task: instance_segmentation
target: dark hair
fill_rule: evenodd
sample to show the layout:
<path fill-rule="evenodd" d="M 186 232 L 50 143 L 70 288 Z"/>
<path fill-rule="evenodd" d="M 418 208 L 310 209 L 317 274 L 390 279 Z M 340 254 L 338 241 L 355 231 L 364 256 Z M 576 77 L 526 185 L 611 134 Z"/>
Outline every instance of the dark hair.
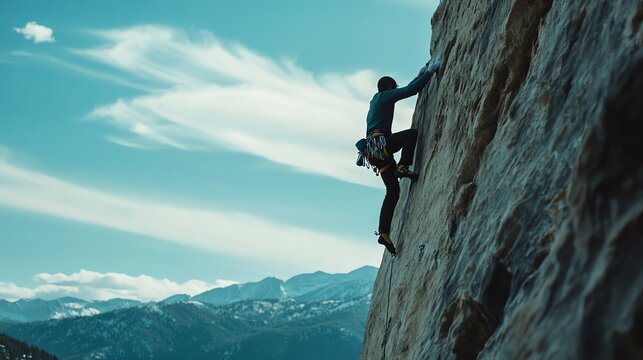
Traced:
<path fill-rule="evenodd" d="M 397 87 L 397 83 L 396 82 L 393 78 L 388 76 L 383 76 L 385 77 L 380 78 L 377 84 L 378 90 L 380 92 L 387 90 L 396 88 Z"/>

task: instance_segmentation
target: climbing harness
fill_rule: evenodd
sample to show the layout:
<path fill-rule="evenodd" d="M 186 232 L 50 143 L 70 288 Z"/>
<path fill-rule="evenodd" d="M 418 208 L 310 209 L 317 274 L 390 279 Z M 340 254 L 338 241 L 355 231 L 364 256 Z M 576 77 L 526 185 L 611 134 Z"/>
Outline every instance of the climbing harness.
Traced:
<path fill-rule="evenodd" d="M 367 136 L 366 141 L 367 144 L 366 149 L 366 154 L 370 159 L 383 160 L 387 159 L 390 155 L 386 148 L 387 143 L 383 132 L 373 131 Z"/>
<path fill-rule="evenodd" d="M 372 168 L 376 176 L 390 168 L 394 163 L 393 157 L 386 148 L 386 139 L 383 132 L 378 130 L 372 130 L 365 139 L 361 139 L 355 144 L 358 150 L 358 157 L 356 163 L 357 166 L 364 166 L 370 169 Z"/>

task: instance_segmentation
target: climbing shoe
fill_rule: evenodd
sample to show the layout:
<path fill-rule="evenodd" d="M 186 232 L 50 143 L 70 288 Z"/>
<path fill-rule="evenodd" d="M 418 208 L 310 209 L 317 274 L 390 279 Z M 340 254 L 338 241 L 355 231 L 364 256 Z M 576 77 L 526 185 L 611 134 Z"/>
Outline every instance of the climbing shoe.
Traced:
<path fill-rule="evenodd" d="M 379 234 L 378 243 L 384 245 L 386 248 L 391 254 L 391 255 L 395 256 L 397 253 L 396 249 L 393 243 L 388 234 L 385 233 L 380 231 Z"/>
<path fill-rule="evenodd" d="M 408 165 L 398 165 L 395 172 L 395 176 L 399 178 L 405 178 L 403 177 L 409 178 L 413 180 L 417 180 L 418 178 L 418 174 L 412 171 L 408 168 Z"/>

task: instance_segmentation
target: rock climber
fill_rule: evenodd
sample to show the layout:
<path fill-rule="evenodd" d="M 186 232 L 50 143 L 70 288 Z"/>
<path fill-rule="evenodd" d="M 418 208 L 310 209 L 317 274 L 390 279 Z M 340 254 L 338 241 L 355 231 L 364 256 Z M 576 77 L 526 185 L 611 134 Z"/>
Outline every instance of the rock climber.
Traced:
<path fill-rule="evenodd" d="M 419 176 L 408 168 L 412 165 L 418 133 L 416 129 L 410 129 L 395 133 L 391 132 L 395 102 L 413 96 L 423 89 L 430 79 L 440 68 L 440 60 L 426 64 L 420 71 L 417 77 L 406 86 L 399 88 L 396 82 L 392 77 L 384 76 L 377 83 L 378 91 L 371 100 L 367 118 L 366 142 L 362 140 L 361 153 L 374 168 L 375 172 L 380 174 L 386 188 L 386 194 L 381 209 L 379 221 L 378 243 L 384 245 L 392 255 L 396 255 L 397 251 L 389 235 L 394 211 L 399 198 L 400 191 L 398 179 L 405 177 L 415 180 Z M 399 163 L 395 161 L 393 154 L 401 150 L 402 151 Z"/>

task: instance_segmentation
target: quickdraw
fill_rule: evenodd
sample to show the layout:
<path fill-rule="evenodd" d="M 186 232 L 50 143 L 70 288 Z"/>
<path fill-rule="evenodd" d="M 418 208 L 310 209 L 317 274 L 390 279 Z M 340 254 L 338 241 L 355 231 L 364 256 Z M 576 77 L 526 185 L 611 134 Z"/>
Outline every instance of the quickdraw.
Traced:
<path fill-rule="evenodd" d="M 393 163 L 391 155 L 386 148 L 386 139 L 383 132 L 374 131 L 365 138 L 357 142 L 356 145 L 359 151 L 356 163 L 357 166 L 364 166 L 369 169 L 372 169 L 376 176 L 390 168 Z M 384 166 L 380 164 L 385 163 Z"/>
<path fill-rule="evenodd" d="M 389 153 L 386 149 L 386 139 L 383 133 L 373 132 L 367 136 L 366 141 L 366 153 L 369 158 L 380 160 L 384 160 L 389 157 Z"/>

